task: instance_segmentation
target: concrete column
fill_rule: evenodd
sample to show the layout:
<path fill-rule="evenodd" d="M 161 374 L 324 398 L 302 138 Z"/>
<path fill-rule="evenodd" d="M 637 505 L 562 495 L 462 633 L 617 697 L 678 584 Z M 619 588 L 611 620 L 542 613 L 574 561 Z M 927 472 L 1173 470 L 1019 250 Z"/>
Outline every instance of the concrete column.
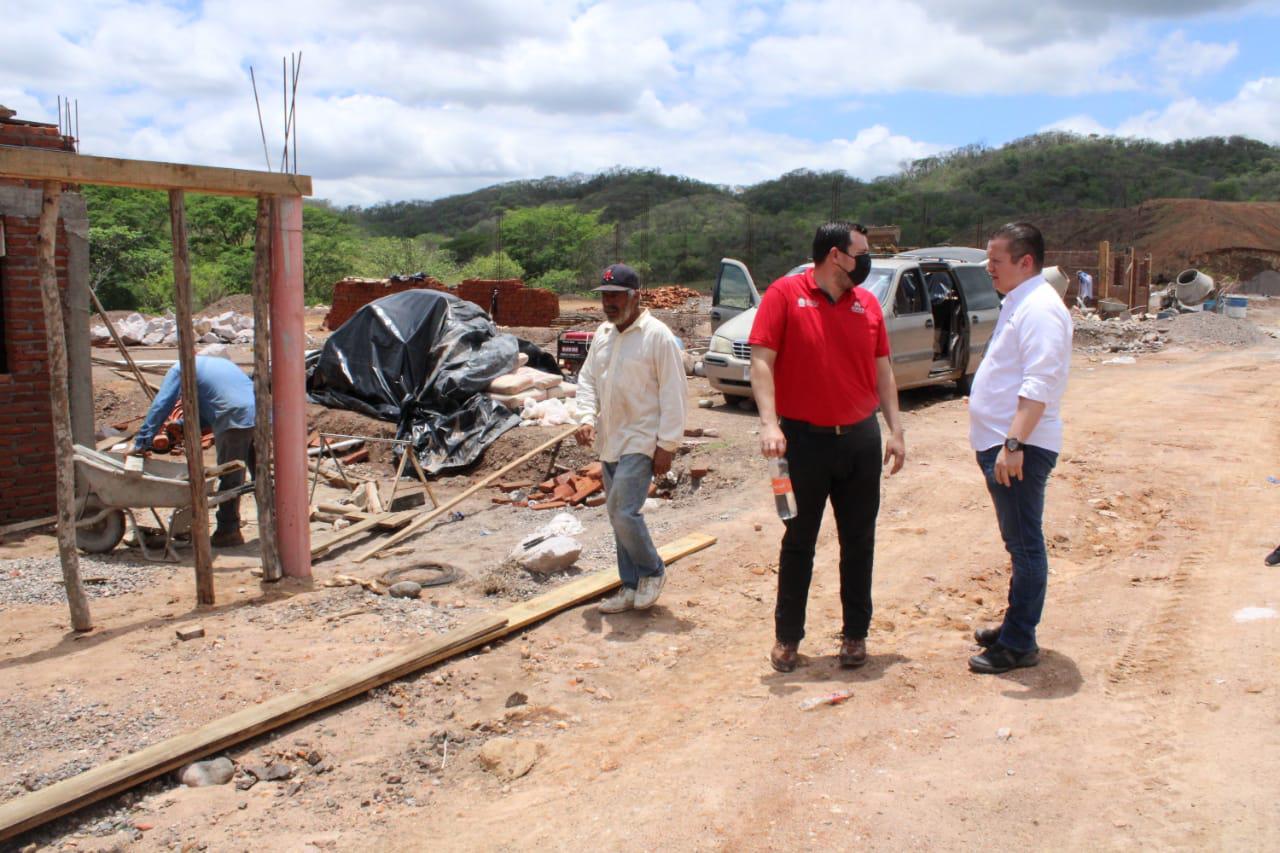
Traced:
<path fill-rule="evenodd" d="M 275 473 L 275 502 L 279 560 L 285 576 L 311 577 L 306 441 L 304 352 L 305 347 L 302 219 L 302 197 L 276 197 L 272 206 L 272 245 L 270 286 L 272 406 Z"/>

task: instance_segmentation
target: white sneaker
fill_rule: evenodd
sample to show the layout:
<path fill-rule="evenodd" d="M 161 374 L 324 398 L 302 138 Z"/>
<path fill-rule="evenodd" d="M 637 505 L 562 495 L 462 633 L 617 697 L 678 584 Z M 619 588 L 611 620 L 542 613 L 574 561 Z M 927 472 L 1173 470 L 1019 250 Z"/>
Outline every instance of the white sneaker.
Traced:
<path fill-rule="evenodd" d="M 597 607 L 600 613 L 618 613 L 633 609 L 635 605 L 636 595 L 636 589 L 624 587 L 613 595 L 602 600 Z"/>
<path fill-rule="evenodd" d="M 655 604 L 665 584 L 666 574 L 656 576 L 650 576 L 644 577 L 639 580 L 634 600 L 634 608 L 638 610 L 647 610 Z"/>

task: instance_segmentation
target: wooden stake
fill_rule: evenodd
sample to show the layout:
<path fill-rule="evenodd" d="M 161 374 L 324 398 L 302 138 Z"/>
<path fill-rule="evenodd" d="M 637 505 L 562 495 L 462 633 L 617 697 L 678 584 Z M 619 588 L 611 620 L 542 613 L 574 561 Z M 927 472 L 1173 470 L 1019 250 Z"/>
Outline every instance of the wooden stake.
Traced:
<path fill-rule="evenodd" d="M 275 582 L 282 578 L 277 549 L 273 483 L 270 475 L 272 447 L 271 432 L 271 387 L 269 366 L 270 328 L 269 288 L 271 255 L 270 200 L 266 197 L 258 197 L 255 243 L 255 265 L 253 279 L 255 427 L 254 431 L 255 465 L 254 477 L 258 519 L 259 542 L 264 581 Z"/>
<path fill-rule="evenodd" d="M 50 181 L 43 185 L 43 199 L 38 231 L 38 270 L 47 348 L 56 472 L 57 534 L 61 564 L 73 630 L 87 631 L 93 628 L 90 613 L 80 576 L 75 533 L 75 510 L 76 506 L 74 456 L 70 419 L 69 380 L 65 335 L 56 266 L 56 244 L 61 188 L 61 183 Z"/>
<path fill-rule="evenodd" d="M 192 313 L 191 286 L 184 195 L 182 190 L 169 190 L 175 288 L 175 309 L 179 340 L 179 361 L 181 377 L 181 394 L 184 416 L 184 443 L 192 501 L 191 512 L 191 540 L 193 545 L 198 605 L 210 606 L 215 603 L 211 548 L 209 537 L 208 507 L 205 486 L 199 417 L 194 331 Z"/>
<path fill-rule="evenodd" d="M 154 392 L 149 382 L 142 376 L 141 372 L 128 351 L 126 346 L 120 337 L 113 323 L 107 314 L 95 292 L 90 288 L 89 293 L 95 309 L 103 321 L 118 349 L 131 371 L 142 387 L 148 402 L 154 398 Z"/>
<path fill-rule="evenodd" d="M 384 550 L 410 537 L 446 511 L 526 462 L 538 454 L 562 442 L 574 434 L 578 428 L 575 424 L 555 437 L 540 445 L 457 495 L 416 520 L 394 535 L 357 556 L 354 561 L 359 563 L 379 554 Z M 406 448 L 406 452 L 412 452 L 412 448 Z"/>

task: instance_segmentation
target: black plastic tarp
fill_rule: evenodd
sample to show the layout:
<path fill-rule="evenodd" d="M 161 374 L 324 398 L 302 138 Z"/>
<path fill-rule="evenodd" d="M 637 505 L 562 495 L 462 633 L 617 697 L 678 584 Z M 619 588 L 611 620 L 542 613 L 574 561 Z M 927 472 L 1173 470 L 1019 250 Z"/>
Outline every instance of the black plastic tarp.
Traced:
<path fill-rule="evenodd" d="M 533 367 L 559 374 L 554 357 L 532 344 L 496 330 L 486 313 L 474 304 L 445 293 L 423 289 L 393 294 L 364 306 L 328 338 L 322 350 L 308 361 L 307 388 L 311 401 L 398 423 L 397 438 L 412 440 L 423 468 L 430 473 L 465 467 L 475 462 L 492 441 L 521 422 L 519 416 L 481 393 L 492 380 L 515 369 L 519 352 L 526 352 Z"/>

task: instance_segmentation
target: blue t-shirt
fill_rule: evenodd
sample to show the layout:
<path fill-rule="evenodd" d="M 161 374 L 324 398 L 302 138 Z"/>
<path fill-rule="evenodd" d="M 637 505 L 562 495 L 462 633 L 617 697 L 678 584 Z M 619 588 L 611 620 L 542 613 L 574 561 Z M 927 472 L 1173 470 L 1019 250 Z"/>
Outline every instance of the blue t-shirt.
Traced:
<path fill-rule="evenodd" d="M 251 428 L 255 425 L 255 400 L 252 380 L 236 365 L 226 358 L 197 356 L 196 361 L 196 379 L 200 427 L 211 427 L 216 438 L 228 429 Z M 135 447 L 140 450 L 149 450 L 153 438 L 171 413 L 181 394 L 181 366 L 176 362 L 166 375 L 135 439 Z"/>

